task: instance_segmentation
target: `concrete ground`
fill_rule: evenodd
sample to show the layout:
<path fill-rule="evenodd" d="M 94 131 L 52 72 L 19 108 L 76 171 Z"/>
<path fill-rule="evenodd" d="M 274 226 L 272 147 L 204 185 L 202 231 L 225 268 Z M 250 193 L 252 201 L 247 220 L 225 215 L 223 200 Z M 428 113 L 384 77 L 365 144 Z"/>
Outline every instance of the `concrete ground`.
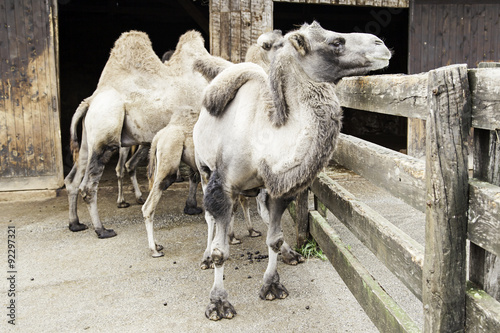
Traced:
<path fill-rule="evenodd" d="M 115 238 L 99 240 L 92 229 L 77 233 L 68 230 L 68 208 L 65 190 L 59 197 L 34 201 L 0 202 L 1 221 L 0 244 L 4 251 L 3 276 L 8 275 L 7 257 L 8 231 L 15 228 L 15 296 L 9 296 L 10 282 L 4 278 L 0 285 L 3 314 L 0 318 L 0 332 L 225 332 L 378 332 L 327 260 L 311 259 L 297 266 L 289 266 L 280 262 L 278 268 L 282 282 L 291 294 L 285 300 L 263 301 L 257 296 L 268 259 L 248 261 L 248 254 L 267 254 L 265 243 L 266 229 L 256 212 L 253 200 L 252 213 L 256 228 L 264 233 L 262 237 L 252 239 L 247 236 L 242 213 L 238 210 L 235 224 L 237 236 L 241 237 L 242 244 L 231 246 L 231 256 L 226 265 L 225 282 L 231 301 L 238 313 L 232 320 L 210 321 L 206 319 L 204 313 L 213 279 L 213 270 L 201 271 L 199 265 L 206 243 L 206 226 L 203 215 L 189 216 L 182 213 L 188 187 L 187 182 L 175 184 L 164 193 L 155 216 L 155 229 L 158 242 L 164 246 L 164 258 L 152 258 L 147 247 L 147 239 L 140 206 L 136 203 L 125 209 L 116 208 L 116 182 L 111 163 L 101 183 L 98 202 L 101 219 L 106 227 L 114 229 L 119 235 Z M 388 283 L 390 288 L 395 289 L 395 298 L 406 305 L 408 313 L 421 323 L 421 305 L 382 269 L 375 268 L 374 276 Z M 283 219 L 284 236 L 291 244 L 295 243 L 292 221 L 287 212 Z M 353 239 L 353 251 L 358 251 L 369 266 L 377 264 Z M 90 226 L 90 219 L 84 203 L 80 199 L 79 208 L 80 221 Z M 15 326 L 8 324 L 8 306 L 13 298 L 15 302 Z M 132 203 L 133 195 L 129 186 L 125 197 Z M 359 186 L 360 179 L 352 176 L 354 187 Z M 412 228 L 422 224 L 414 221 Z M 366 192 L 366 186 L 362 185 L 361 192 Z M 142 177 L 141 184 L 146 185 L 146 180 Z"/>

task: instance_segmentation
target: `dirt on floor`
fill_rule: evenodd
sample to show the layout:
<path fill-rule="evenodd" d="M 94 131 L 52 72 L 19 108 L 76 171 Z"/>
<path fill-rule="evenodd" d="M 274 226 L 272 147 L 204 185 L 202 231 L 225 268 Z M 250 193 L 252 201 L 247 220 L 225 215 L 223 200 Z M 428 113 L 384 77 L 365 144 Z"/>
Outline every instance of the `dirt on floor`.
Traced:
<path fill-rule="evenodd" d="M 206 243 L 206 225 L 203 214 L 194 216 L 182 214 L 188 190 L 188 182 L 176 183 L 163 194 L 155 215 L 155 231 L 158 242 L 164 246 L 165 257 L 152 258 L 147 247 L 147 238 L 140 205 L 134 203 L 131 187 L 127 185 L 126 198 L 132 205 L 121 210 L 116 207 L 116 181 L 109 171 L 110 176 L 103 178 L 98 195 L 98 209 L 105 227 L 114 229 L 118 235 L 110 239 L 99 240 L 93 231 L 85 204 L 80 200 L 78 210 L 81 222 L 90 226 L 88 230 L 76 233 L 68 230 L 68 206 L 65 190 L 57 197 L 43 200 L 6 202 L 0 202 L 1 219 L 0 242 L 4 252 L 3 275 L 7 276 L 0 285 L 3 314 L 0 321 L 0 332 L 230 332 L 378 332 L 328 261 L 312 258 L 297 266 L 290 266 L 280 262 L 278 268 L 282 282 L 290 293 L 285 300 L 265 301 L 257 297 L 268 259 L 258 259 L 259 254 L 267 254 L 266 227 L 257 214 L 253 199 L 251 210 L 256 229 L 263 232 L 262 237 L 250 238 L 247 234 L 241 209 L 237 213 L 235 223 L 236 235 L 242 239 L 242 244 L 231 246 L 231 256 L 225 267 L 225 286 L 238 314 L 232 320 L 209 321 L 204 314 L 213 280 L 213 270 L 201 270 L 199 266 Z M 295 241 L 293 221 L 286 212 L 282 221 L 286 240 L 294 247 Z M 8 255 L 9 239 L 14 240 L 15 260 L 9 268 Z M 414 312 L 418 318 L 420 308 L 416 303 Z M 15 305 L 13 326 L 12 321 L 12 304 Z M 145 187 L 147 182 L 142 177 L 141 184 Z M 201 189 L 197 198 L 201 203 Z"/>

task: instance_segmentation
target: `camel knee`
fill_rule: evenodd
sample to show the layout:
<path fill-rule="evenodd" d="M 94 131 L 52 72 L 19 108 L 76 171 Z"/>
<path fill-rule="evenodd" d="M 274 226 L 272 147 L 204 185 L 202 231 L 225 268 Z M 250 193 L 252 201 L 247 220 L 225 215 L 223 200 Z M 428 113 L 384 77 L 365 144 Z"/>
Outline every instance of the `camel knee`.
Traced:
<path fill-rule="evenodd" d="M 280 234 L 268 236 L 266 242 L 267 245 L 276 253 L 278 253 L 280 250 L 284 242 L 283 234 L 282 233 L 278 233 Z"/>

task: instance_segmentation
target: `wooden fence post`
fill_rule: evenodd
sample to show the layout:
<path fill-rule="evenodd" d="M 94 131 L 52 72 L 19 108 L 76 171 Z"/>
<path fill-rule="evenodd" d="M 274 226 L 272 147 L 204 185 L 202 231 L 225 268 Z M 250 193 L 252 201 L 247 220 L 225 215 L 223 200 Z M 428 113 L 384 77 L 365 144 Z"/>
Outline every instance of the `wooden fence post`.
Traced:
<path fill-rule="evenodd" d="M 309 237 L 309 220 L 308 197 L 309 191 L 308 189 L 298 194 L 296 200 L 296 227 L 297 247 L 304 245 Z"/>
<path fill-rule="evenodd" d="M 468 177 L 467 140 L 471 122 L 471 105 L 466 65 L 453 65 L 429 71 L 428 99 L 430 112 L 426 124 L 426 186 L 427 190 L 426 225 L 426 239 L 423 275 L 424 332 L 463 332 L 465 325 L 466 255 L 466 235 L 468 196 Z"/>

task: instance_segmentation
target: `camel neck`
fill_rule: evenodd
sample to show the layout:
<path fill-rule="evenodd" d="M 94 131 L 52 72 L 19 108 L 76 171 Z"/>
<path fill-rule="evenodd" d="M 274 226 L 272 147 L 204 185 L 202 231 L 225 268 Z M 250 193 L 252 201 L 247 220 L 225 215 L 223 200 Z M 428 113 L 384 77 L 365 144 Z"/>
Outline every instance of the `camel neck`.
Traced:
<path fill-rule="evenodd" d="M 289 157 L 298 163 L 283 163 L 279 168 L 263 166 L 267 186 L 272 196 L 292 196 L 308 186 L 314 178 L 328 162 L 334 149 L 340 129 L 342 112 L 332 84 L 312 81 L 294 61 L 293 57 L 287 57 L 286 61 L 278 65 L 271 76 L 271 80 L 279 78 L 281 80 L 278 84 L 271 82 L 272 86 L 277 87 L 282 90 L 274 93 L 274 101 L 279 113 L 287 115 L 284 126 L 296 130 L 296 147 Z M 281 94 L 282 100 L 277 100 L 276 96 Z M 284 166 L 292 165 L 288 168 Z"/>

